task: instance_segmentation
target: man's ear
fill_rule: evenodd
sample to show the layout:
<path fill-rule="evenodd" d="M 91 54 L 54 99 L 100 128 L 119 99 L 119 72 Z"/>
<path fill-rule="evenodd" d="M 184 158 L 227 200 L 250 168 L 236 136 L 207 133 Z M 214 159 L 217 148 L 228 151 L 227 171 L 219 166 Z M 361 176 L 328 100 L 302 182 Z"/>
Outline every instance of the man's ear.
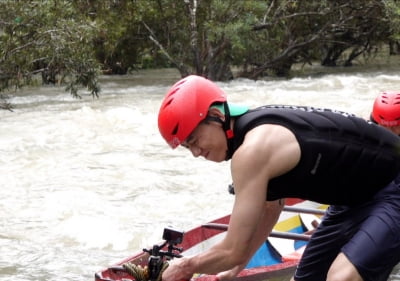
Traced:
<path fill-rule="evenodd" d="M 225 121 L 225 115 L 218 109 L 214 107 L 211 107 L 208 112 L 208 115 L 219 118 L 220 119 L 223 121 Z"/>

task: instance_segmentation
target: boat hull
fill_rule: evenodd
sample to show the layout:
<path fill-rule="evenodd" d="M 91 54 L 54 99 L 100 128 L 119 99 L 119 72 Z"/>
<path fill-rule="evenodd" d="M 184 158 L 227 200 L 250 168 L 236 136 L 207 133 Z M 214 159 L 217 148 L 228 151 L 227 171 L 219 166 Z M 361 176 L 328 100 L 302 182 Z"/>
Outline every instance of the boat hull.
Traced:
<path fill-rule="evenodd" d="M 269 280 L 278 277 L 291 276 L 295 269 L 298 263 L 298 259 L 290 259 L 284 260 L 278 250 L 267 240 L 253 257 L 245 269 L 240 272 L 235 280 L 246 281 L 252 281 Z M 206 250 L 224 237 L 226 232 L 226 228 L 229 223 L 230 214 L 185 232 L 182 242 L 179 247 L 184 249 L 182 253 L 183 256 L 188 256 L 202 252 Z M 136 280 L 123 269 L 122 265 L 127 262 L 142 266 L 146 266 L 150 255 L 142 250 L 136 254 L 121 261 L 115 265 L 100 271 L 95 274 L 95 281 L 119 281 Z M 291 211 L 283 211 L 274 229 L 280 233 L 301 233 L 307 231 L 302 224 L 298 213 Z M 300 201 L 288 201 L 293 206 L 309 209 L 323 209 L 325 206 L 312 202 L 298 200 Z M 215 281 L 217 276 L 209 275 L 198 275 L 194 274 L 192 281 Z M 303 246 L 306 242 L 291 240 L 293 244 L 293 251 Z"/>

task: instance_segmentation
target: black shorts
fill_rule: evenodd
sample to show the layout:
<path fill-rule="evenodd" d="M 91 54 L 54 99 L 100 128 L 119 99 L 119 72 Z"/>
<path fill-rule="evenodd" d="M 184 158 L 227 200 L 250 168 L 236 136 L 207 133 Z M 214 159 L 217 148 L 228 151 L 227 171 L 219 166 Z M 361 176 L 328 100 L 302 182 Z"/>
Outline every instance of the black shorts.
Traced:
<path fill-rule="evenodd" d="M 382 190 L 370 201 L 356 207 L 340 206 L 330 206 L 324 218 L 308 244 L 295 274 L 295 280 L 319 281 L 326 280 L 327 273 L 331 265 L 339 253 L 343 252 L 356 268 L 365 281 L 386 281 L 394 266 L 400 262 L 400 176 Z"/>

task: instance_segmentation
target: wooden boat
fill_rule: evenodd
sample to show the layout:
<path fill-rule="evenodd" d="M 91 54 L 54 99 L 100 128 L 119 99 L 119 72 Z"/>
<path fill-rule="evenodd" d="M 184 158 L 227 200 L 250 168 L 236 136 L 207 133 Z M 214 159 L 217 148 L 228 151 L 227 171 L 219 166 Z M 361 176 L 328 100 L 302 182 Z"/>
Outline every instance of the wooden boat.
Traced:
<path fill-rule="evenodd" d="M 301 256 L 302 251 L 309 238 L 308 231 L 312 222 L 316 223 L 323 213 L 326 206 L 309 201 L 295 200 L 289 200 L 282 213 L 269 238 L 254 255 L 244 270 L 240 272 L 236 279 L 242 281 L 254 281 L 267 280 L 274 277 L 291 276 Z M 156 276 L 161 269 L 162 262 L 168 259 L 192 255 L 206 250 L 224 237 L 231 215 L 227 215 L 192 229 L 184 233 L 168 228 L 164 229 L 163 237 L 165 241 L 154 245 L 152 249 L 144 249 L 112 266 L 95 273 L 95 281 L 127 281 L 132 280 L 141 281 L 145 280 L 160 281 Z M 195 274 L 191 281 L 215 281 L 216 277 L 212 275 L 205 275 Z M 146 266 L 146 273 L 144 277 L 143 270 Z M 140 269 L 142 273 L 136 273 Z"/>

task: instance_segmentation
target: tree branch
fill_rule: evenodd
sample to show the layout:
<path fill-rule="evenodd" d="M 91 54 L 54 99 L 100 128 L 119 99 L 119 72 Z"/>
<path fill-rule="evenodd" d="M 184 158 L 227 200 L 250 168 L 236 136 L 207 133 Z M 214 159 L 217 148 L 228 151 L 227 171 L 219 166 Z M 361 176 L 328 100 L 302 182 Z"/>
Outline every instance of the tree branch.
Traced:
<path fill-rule="evenodd" d="M 156 39 L 154 34 L 150 27 L 144 22 L 142 20 L 142 22 L 145 27 L 150 33 L 149 38 L 152 42 L 156 44 L 162 53 L 167 57 L 169 61 L 177 67 L 181 74 L 181 75 L 185 75 L 184 76 L 189 74 L 186 67 L 181 63 L 178 62 L 170 56 L 168 52 L 158 40 Z"/>

